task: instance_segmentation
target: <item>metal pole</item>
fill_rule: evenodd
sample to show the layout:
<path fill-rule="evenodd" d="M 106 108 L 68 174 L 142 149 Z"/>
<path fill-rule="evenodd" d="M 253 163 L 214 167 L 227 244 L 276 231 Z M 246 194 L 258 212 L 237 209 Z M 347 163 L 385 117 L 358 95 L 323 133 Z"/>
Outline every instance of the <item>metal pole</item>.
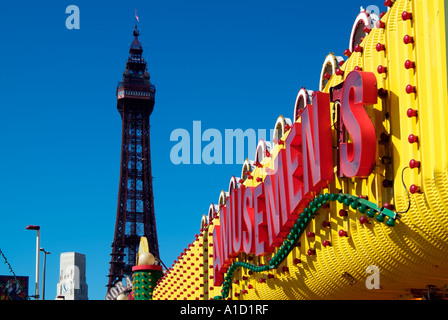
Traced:
<path fill-rule="evenodd" d="M 40 229 L 37 230 L 36 243 L 36 288 L 35 290 L 36 300 L 39 300 L 39 274 L 40 256 L 39 252 L 40 248 Z"/>
<path fill-rule="evenodd" d="M 36 230 L 36 269 L 35 295 L 35 299 L 38 300 L 39 300 L 39 261 L 40 241 L 40 226 L 30 225 L 25 228 L 28 230 Z"/>
<path fill-rule="evenodd" d="M 42 293 L 42 300 L 45 300 L 45 278 L 46 262 L 46 253 L 43 249 L 44 255 L 43 272 L 43 276 Z"/>
<path fill-rule="evenodd" d="M 40 252 L 41 250 L 44 254 L 43 271 L 43 282 L 42 287 L 43 285 L 42 292 L 42 300 L 45 300 L 45 286 L 46 264 L 46 255 L 51 253 L 46 251 L 45 250 L 44 248 L 40 248 Z"/>

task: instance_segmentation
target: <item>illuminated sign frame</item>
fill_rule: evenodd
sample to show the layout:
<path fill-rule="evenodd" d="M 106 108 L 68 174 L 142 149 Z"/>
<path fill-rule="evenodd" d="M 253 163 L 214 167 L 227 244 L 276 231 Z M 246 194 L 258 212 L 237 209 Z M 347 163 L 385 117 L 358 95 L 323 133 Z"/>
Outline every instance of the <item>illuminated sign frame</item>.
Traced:
<path fill-rule="evenodd" d="M 220 225 L 215 227 L 213 233 L 213 244 L 214 286 L 223 284 L 223 276 L 234 259 L 239 253 L 254 254 L 261 257 L 272 252 L 281 244 L 297 218 L 297 212 L 305 206 L 313 197 L 334 180 L 334 167 L 331 135 L 330 94 L 318 91 L 312 94 L 312 103 L 301 110 L 300 117 L 301 121 L 293 124 L 282 148 L 275 159 L 274 173 L 267 174 L 265 180 L 256 187 L 245 187 L 235 188 L 226 199 L 226 205 L 220 209 Z M 377 80 L 372 72 L 352 71 L 346 78 L 341 90 L 332 94 L 334 102 L 339 99 L 341 103 L 341 119 L 344 127 L 351 137 L 351 142 L 340 143 L 338 164 L 343 175 L 347 177 L 366 177 L 371 173 L 375 164 L 376 142 L 375 128 L 366 111 L 365 106 L 377 103 Z"/>

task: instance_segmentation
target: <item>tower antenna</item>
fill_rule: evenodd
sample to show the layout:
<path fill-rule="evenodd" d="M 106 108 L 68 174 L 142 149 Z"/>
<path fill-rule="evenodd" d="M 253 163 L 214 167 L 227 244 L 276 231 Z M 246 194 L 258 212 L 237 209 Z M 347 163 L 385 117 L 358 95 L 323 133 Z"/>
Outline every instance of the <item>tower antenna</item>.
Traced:
<path fill-rule="evenodd" d="M 135 13 L 136 25 L 137 23 L 138 21 L 139 23 L 139 18 L 137 14 L 137 9 L 135 9 Z"/>

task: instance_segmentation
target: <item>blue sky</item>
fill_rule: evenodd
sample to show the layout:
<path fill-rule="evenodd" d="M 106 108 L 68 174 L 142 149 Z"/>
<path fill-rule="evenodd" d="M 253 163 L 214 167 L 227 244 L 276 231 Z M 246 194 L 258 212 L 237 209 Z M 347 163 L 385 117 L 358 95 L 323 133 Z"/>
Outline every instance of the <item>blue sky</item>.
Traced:
<path fill-rule="evenodd" d="M 151 147 L 156 218 L 161 258 L 168 267 L 199 230 L 202 215 L 207 213 L 210 202 L 217 202 L 220 191 L 227 190 L 231 175 L 239 176 L 242 165 L 174 165 L 170 159 L 170 150 L 176 143 L 169 140 L 172 130 L 182 128 L 192 132 L 193 121 L 201 121 L 202 131 L 212 128 L 224 133 L 225 129 L 272 129 L 279 115 L 292 117 L 295 99 L 300 87 L 317 90 L 322 63 L 329 51 L 342 56 L 349 43 L 351 28 L 361 6 L 377 5 L 382 11 L 386 9 L 380 0 L 320 1 L 211 0 L 118 1 L 56 0 L 37 1 L 3 2 L 0 12 L 0 30 L 2 41 L 0 48 L 0 141 L 1 145 L 0 170 L 0 247 L 17 275 L 30 277 L 30 294 L 33 294 L 35 265 L 35 232 L 24 230 L 27 224 L 41 225 L 41 246 L 52 253 L 47 258 L 46 299 L 55 299 L 58 279 L 60 253 L 73 251 L 85 254 L 87 259 L 87 279 L 90 299 L 103 300 L 105 295 L 116 212 L 120 160 L 121 120 L 116 108 L 115 89 L 124 69 L 134 25 L 134 10 L 138 8 L 140 36 L 152 81 L 157 88 L 155 109 L 151 117 Z M 80 8 L 80 30 L 68 30 L 65 25 L 67 6 L 73 4 Z M 0 275 L 10 275 L 7 266 L 0 260 Z"/>

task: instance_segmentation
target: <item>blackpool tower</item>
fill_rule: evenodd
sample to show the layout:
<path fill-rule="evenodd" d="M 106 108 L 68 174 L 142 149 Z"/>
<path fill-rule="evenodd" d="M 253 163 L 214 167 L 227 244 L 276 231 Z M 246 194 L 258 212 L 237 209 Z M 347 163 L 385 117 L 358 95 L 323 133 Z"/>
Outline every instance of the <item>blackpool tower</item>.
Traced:
<path fill-rule="evenodd" d="M 149 119 L 155 103 L 155 86 L 151 84 L 146 62 L 142 56 L 143 50 L 139 38 L 139 31 L 136 25 L 133 31 L 134 40 L 131 44 L 127 61 L 122 80 L 118 85 L 116 93 L 117 97 L 117 108 L 122 120 L 122 131 L 121 160 L 116 221 L 111 257 L 108 286 L 108 291 L 118 282 L 127 276 L 132 276 L 132 268 L 136 263 L 136 259 L 141 237 L 146 237 L 150 252 L 158 259 L 159 252 L 154 209 L 153 190 L 151 168 L 150 139 L 150 128 Z"/>

